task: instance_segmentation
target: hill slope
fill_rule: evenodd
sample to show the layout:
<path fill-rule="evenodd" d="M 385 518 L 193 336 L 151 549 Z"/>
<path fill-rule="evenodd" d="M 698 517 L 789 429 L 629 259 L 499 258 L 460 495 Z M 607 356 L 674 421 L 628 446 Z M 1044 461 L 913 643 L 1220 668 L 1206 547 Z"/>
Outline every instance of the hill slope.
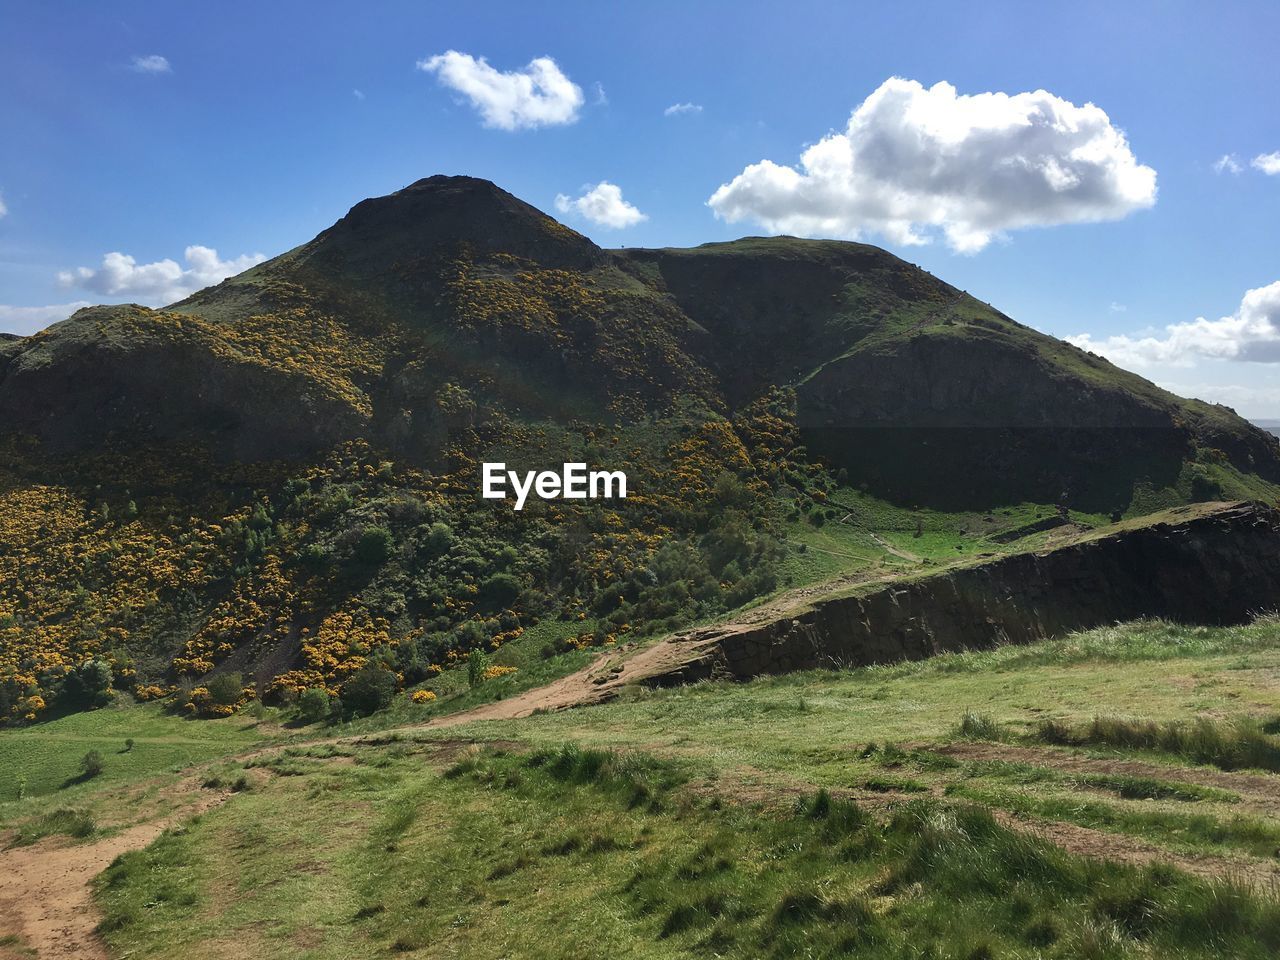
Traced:
<path fill-rule="evenodd" d="M 221 672 L 249 673 L 257 696 L 321 686 L 336 694 L 367 664 L 386 664 L 407 684 L 420 683 L 480 648 L 493 652 L 537 625 L 552 653 L 712 617 L 776 587 L 788 574 L 787 531 L 841 519 L 851 497 L 908 524 L 911 507 L 1010 512 L 988 520 L 1011 529 L 1032 518 L 1021 504 L 1058 504 L 1093 515 L 1233 496 L 1274 497 L 1280 477 L 1280 441 L 1222 408 L 1179 399 L 1099 359 L 1027 328 L 885 251 L 861 244 L 757 238 L 684 250 L 606 250 L 489 183 L 465 177 L 430 177 L 390 196 L 364 201 L 313 241 L 161 311 L 133 305 L 89 308 L 35 336 L 0 342 L 0 717 L 38 717 L 49 705 L 83 703 L 82 663 L 103 659 L 120 685 L 147 697 L 175 691 L 192 712 L 219 714 L 236 706 L 211 700 L 203 681 Z M 627 471 L 633 496 L 624 501 L 533 502 L 522 512 L 477 498 L 481 460 L 532 470 L 572 460 Z M 895 551 L 865 537 L 848 562 L 873 561 Z"/>

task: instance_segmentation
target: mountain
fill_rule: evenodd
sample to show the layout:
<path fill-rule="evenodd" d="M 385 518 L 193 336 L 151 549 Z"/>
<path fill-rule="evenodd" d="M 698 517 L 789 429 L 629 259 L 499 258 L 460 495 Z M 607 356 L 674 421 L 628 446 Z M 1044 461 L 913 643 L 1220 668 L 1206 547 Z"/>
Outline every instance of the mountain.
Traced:
<path fill-rule="evenodd" d="M 849 519 L 837 499 L 863 498 L 892 511 L 990 511 L 1032 503 L 1098 514 L 1137 513 L 1192 500 L 1275 496 L 1280 479 L 1280 440 L 1221 407 L 1181 399 L 1092 355 L 1033 330 L 886 251 L 865 244 L 757 237 L 681 250 L 607 250 L 483 179 L 432 176 L 389 196 L 363 201 L 312 241 L 160 311 L 136 305 L 90 307 L 36 335 L 0 342 L 0 717 L 32 717 L 66 696 L 68 673 L 99 658 L 142 697 L 177 691 L 194 712 L 213 710 L 197 681 L 222 671 L 252 672 L 259 696 L 322 685 L 337 693 L 366 662 L 387 662 L 407 681 L 449 667 L 479 645 L 494 651 L 546 617 L 587 625 L 559 647 L 610 643 L 631 630 L 657 631 L 727 610 L 779 585 L 789 524 Z M 576 460 L 628 472 L 633 495 L 626 501 L 534 502 L 523 512 L 478 497 L 480 461 L 534 470 Z"/>
<path fill-rule="evenodd" d="M 427 464 L 445 443 L 448 419 L 430 399 L 449 378 L 476 384 L 489 399 L 518 415 L 604 421 L 662 411 L 673 395 L 696 395 L 722 411 L 736 410 L 780 386 L 796 391 L 796 423 L 808 444 L 884 496 L 955 507 L 1023 499 L 1068 501 L 1097 509 L 1123 509 L 1138 478 L 1170 484 L 1197 448 L 1221 451 L 1235 469 L 1280 482 L 1280 454 L 1272 437 L 1221 407 L 1180 399 L 1098 357 L 1018 324 L 993 308 L 877 247 L 843 242 L 753 238 L 683 250 L 605 250 L 484 180 L 432 176 L 388 197 L 363 201 L 315 240 L 160 312 L 138 307 L 89 308 L 43 334 L 0 348 L 0 411 L 17 427 L 67 449 L 83 449 L 117 433 L 153 439 L 194 435 L 235 457 L 306 456 L 345 438 L 367 437 Z"/>

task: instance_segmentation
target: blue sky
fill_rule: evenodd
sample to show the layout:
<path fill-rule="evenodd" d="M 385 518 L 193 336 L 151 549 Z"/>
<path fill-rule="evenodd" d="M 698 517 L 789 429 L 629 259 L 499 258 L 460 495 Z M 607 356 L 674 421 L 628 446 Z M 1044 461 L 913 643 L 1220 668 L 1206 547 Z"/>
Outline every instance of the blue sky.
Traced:
<path fill-rule="evenodd" d="M 26 333 L 56 318 L 62 304 L 119 300 L 150 302 L 305 241 L 360 201 L 437 172 L 484 176 L 609 246 L 683 245 L 777 231 L 860 237 L 889 248 L 1033 326 L 1077 341 L 1182 392 L 1230 403 L 1248 416 L 1280 418 L 1280 158 L 1280 97 L 1275 65 L 1280 6 L 1273 3 L 599 3 L 78 3 L 3 3 L 0 15 L 0 329 Z M 1065 171 L 1065 191 L 983 176 L 1035 153 L 1035 171 L 1079 145 L 1049 134 L 1029 144 L 1002 127 L 966 134 L 987 92 L 1014 97 L 995 113 L 1030 106 L 1101 124 L 1109 154 Z M 579 95 L 538 94 L 522 107 L 501 99 L 518 79 L 498 76 L 498 94 L 468 96 L 488 77 L 478 58 L 499 74 L 521 72 L 540 57 Z M 931 166 L 928 151 L 884 162 L 885 145 L 920 144 L 907 110 L 960 135 L 944 164 Z M 820 182 L 800 167 L 802 153 L 826 139 L 824 148 L 850 148 L 854 177 Z M 613 185 L 642 221 L 607 194 L 594 205 L 573 202 L 601 181 Z M 884 198 L 904 198 L 922 217 L 883 213 Z M 475 58 L 474 63 L 431 61 L 449 50 Z M 1132 171 L 1152 170 L 1152 190 Z M 716 208 L 707 201 L 730 184 Z"/>

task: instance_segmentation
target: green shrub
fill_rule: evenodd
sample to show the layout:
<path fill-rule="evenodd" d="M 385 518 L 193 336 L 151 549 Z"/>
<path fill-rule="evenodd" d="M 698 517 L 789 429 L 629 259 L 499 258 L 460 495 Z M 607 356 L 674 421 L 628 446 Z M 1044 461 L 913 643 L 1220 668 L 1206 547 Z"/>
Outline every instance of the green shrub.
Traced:
<path fill-rule="evenodd" d="M 298 700 L 298 711 L 299 719 L 308 724 L 320 722 L 328 716 L 331 708 L 331 697 L 324 688 L 308 688 L 302 692 Z"/>
<path fill-rule="evenodd" d="M 394 698 L 398 683 L 398 679 L 394 673 L 381 665 L 371 662 L 366 664 L 343 685 L 342 696 L 343 702 L 347 710 L 356 715 L 369 715 L 390 705 Z"/>
<path fill-rule="evenodd" d="M 496 573 L 488 578 L 480 585 L 479 595 L 482 600 L 491 606 L 497 608 L 507 607 L 514 603 L 519 595 L 521 587 L 517 578 L 507 573 Z"/>
<path fill-rule="evenodd" d="M 70 706 L 75 708 L 98 707 L 106 705 L 110 701 L 112 676 L 110 664 L 103 660 L 93 659 L 80 664 L 68 671 L 63 684 L 63 699 Z"/>
<path fill-rule="evenodd" d="M 383 526 L 369 526 L 362 531 L 353 549 L 353 561 L 367 567 L 379 567 L 389 559 L 394 543 L 391 532 Z"/>
<path fill-rule="evenodd" d="M 235 671 L 216 675 L 210 679 L 206 685 L 212 702 L 222 706 L 235 706 L 244 695 L 244 682 L 241 674 Z"/>
<path fill-rule="evenodd" d="M 446 552 L 452 544 L 454 539 L 454 532 L 448 524 L 441 522 L 435 522 L 427 529 L 426 544 L 431 552 L 438 555 Z"/>
<path fill-rule="evenodd" d="M 475 648 L 470 651 L 467 662 L 468 678 L 469 686 L 473 689 L 479 686 L 483 681 L 483 675 L 487 665 L 487 658 L 481 650 Z"/>
<path fill-rule="evenodd" d="M 105 766 L 103 758 L 100 752 L 96 750 L 90 750 L 81 758 L 80 763 L 81 777 L 86 780 L 95 778 L 101 774 L 104 770 Z"/>

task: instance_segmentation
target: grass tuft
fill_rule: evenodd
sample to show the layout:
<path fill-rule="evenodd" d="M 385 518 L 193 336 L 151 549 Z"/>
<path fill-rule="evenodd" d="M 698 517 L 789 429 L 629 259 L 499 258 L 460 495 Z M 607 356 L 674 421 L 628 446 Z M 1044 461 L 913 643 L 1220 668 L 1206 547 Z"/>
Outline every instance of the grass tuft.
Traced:
<path fill-rule="evenodd" d="M 12 841 L 12 846 L 25 846 L 30 845 L 45 837 L 56 835 L 63 835 L 78 839 L 86 839 L 94 835 L 97 829 L 96 823 L 92 816 L 82 810 L 60 808 L 43 815 L 19 828 Z"/>
<path fill-rule="evenodd" d="M 1006 738 L 1006 733 L 1003 725 L 990 716 L 977 713 L 968 709 L 963 715 L 955 730 L 955 736 L 971 740 L 1000 741 Z"/>
<path fill-rule="evenodd" d="M 1191 722 L 1142 720 L 1118 717 L 1096 717 L 1087 725 L 1073 728 L 1056 721 L 1043 721 L 1033 734 L 1034 739 L 1058 745 L 1098 745 L 1130 750 L 1159 751 L 1226 770 L 1257 769 L 1275 772 L 1280 771 L 1280 740 L 1266 732 L 1264 726 L 1249 718 L 1224 721 L 1202 717 Z"/>

